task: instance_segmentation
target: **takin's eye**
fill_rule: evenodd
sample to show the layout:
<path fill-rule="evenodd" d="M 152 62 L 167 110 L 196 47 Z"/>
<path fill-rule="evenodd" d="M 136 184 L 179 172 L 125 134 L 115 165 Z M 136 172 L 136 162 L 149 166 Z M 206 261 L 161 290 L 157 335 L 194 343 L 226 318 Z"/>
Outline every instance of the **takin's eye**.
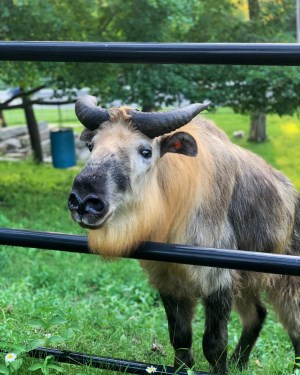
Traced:
<path fill-rule="evenodd" d="M 92 143 L 88 142 L 87 141 L 86 146 L 89 150 L 91 152 L 93 149 L 94 145 Z"/>
<path fill-rule="evenodd" d="M 142 147 L 139 149 L 139 153 L 143 158 L 147 159 L 150 159 L 152 156 L 152 149 L 147 147 Z"/>

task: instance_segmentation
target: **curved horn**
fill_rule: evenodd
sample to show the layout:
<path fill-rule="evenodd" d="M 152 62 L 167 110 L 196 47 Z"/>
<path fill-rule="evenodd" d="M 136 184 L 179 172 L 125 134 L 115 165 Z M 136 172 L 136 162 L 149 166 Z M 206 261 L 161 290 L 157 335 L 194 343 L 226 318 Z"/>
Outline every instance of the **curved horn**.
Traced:
<path fill-rule="evenodd" d="M 173 131 L 185 125 L 191 121 L 194 117 L 209 106 L 211 102 L 206 102 L 204 103 L 198 103 L 187 106 L 183 108 L 166 112 L 156 113 L 149 113 L 132 110 L 128 112 L 132 117 L 132 123 L 135 127 L 137 129 L 150 138 L 154 138 Z"/>
<path fill-rule="evenodd" d="M 75 108 L 75 112 L 80 122 L 89 130 L 93 131 L 99 128 L 100 124 L 110 119 L 108 111 L 97 106 L 97 99 L 93 96 L 87 95 L 82 97 L 81 97 L 76 101 Z"/>

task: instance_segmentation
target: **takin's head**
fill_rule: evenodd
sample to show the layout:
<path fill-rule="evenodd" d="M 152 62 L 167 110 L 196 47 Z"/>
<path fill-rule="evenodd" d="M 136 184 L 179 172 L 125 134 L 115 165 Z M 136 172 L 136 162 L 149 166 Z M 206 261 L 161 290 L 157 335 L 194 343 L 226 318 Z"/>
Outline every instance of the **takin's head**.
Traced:
<path fill-rule="evenodd" d="M 114 248 L 113 255 L 119 255 L 127 251 L 141 240 L 148 240 L 142 236 L 149 234 L 151 220 L 147 219 L 147 212 L 155 211 L 155 200 L 157 185 L 154 179 L 157 161 L 167 153 L 176 153 L 191 156 L 197 156 L 197 144 L 192 135 L 182 131 L 172 132 L 190 122 L 198 113 L 207 108 L 208 104 L 194 104 L 178 110 L 159 113 L 142 113 L 127 107 L 115 108 L 108 110 L 97 107 L 96 97 L 86 96 L 77 101 L 75 109 L 78 119 L 86 126 L 81 135 L 81 140 L 85 141 L 91 153 L 90 157 L 84 168 L 75 178 L 69 198 L 68 204 L 73 220 L 83 227 L 90 229 L 89 239 L 91 248 L 106 255 L 112 255 L 110 247 Z M 124 244 L 124 234 L 128 240 L 128 245 L 117 250 L 116 242 L 120 241 Z M 150 188 L 148 203 L 144 202 L 145 194 Z"/>

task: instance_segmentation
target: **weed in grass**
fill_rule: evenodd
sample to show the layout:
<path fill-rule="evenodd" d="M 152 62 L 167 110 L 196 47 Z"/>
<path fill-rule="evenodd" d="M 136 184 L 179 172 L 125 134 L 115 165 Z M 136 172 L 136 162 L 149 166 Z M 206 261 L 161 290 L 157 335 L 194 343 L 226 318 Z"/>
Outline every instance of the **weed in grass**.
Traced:
<path fill-rule="evenodd" d="M 43 374 L 48 375 L 53 373 L 53 369 L 55 372 L 64 372 L 63 368 L 57 364 L 52 356 L 48 356 L 43 360 L 38 360 L 33 365 L 29 366 L 25 359 L 30 351 L 38 347 L 58 345 L 62 345 L 73 338 L 75 329 L 71 327 L 63 312 L 57 310 L 55 306 L 50 306 L 48 300 L 47 303 L 41 305 L 35 309 L 35 313 L 43 318 L 36 318 L 28 322 L 28 329 L 31 328 L 31 330 L 27 331 L 27 335 L 14 332 L 14 337 L 11 337 L 1 342 L 0 347 L 3 352 L 10 351 L 4 356 L 0 362 L 5 363 L 0 365 L 0 374 L 8 374 L 20 373 L 24 366 L 24 371 L 39 371 Z M 10 325 L 10 323 L 14 324 L 14 319 L 10 322 L 6 320 L 7 325 L 6 330 Z M 24 344 L 19 344 L 21 342 Z"/>

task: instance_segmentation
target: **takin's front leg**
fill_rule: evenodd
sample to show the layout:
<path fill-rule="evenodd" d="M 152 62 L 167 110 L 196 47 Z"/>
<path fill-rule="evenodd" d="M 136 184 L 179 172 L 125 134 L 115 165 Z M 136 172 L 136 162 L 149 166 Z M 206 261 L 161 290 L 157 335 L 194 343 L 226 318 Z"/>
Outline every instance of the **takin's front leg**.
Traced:
<path fill-rule="evenodd" d="M 161 298 L 166 312 L 168 323 L 170 341 L 173 346 L 175 351 L 174 368 L 177 369 L 183 367 L 184 365 L 190 368 L 193 366 L 194 362 L 191 351 L 192 341 L 192 321 L 196 302 L 186 298 L 178 298 L 160 293 Z"/>
<path fill-rule="evenodd" d="M 211 293 L 208 297 L 204 298 L 205 316 L 205 331 L 203 337 L 203 351 L 205 356 L 212 368 L 212 372 L 224 375 L 228 374 L 227 363 L 227 356 L 228 334 L 227 327 L 232 307 L 232 290 L 228 288 L 222 288 L 215 292 Z"/>

